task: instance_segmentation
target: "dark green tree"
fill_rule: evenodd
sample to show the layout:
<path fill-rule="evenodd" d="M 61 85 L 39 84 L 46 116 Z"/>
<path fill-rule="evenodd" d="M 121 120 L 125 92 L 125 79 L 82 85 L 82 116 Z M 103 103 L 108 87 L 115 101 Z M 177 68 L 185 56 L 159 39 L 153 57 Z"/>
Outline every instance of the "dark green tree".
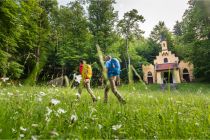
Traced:
<path fill-rule="evenodd" d="M 166 40 L 168 45 L 168 49 L 173 52 L 175 52 L 173 44 L 172 35 L 168 28 L 166 26 L 164 22 L 162 21 L 158 21 L 160 22 L 156 25 L 155 26 L 151 32 L 150 35 L 150 37 L 149 37 L 152 41 L 158 43 L 156 44 L 160 46 L 159 44 L 162 40 Z"/>
<path fill-rule="evenodd" d="M 50 39 L 49 38 L 51 32 L 50 31 L 50 20 L 51 14 L 53 10 L 57 5 L 57 1 L 55 0 L 48 1 L 42 0 L 34 1 L 36 0 L 29 0 L 25 1 L 21 1 L 23 2 L 23 7 L 26 6 L 26 9 L 22 8 L 25 10 L 26 16 L 26 25 L 28 20 L 29 21 L 28 26 L 29 24 L 29 31 L 28 29 L 29 33 L 31 28 L 32 30 L 32 34 L 33 34 L 31 43 L 32 43 L 32 47 L 29 52 L 35 58 L 33 63 L 32 61 L 32 68 L 30 73 L 25 82 L 26 84 L 30 84 L 31 85 L 35 84 L 42 69 L 46 63 L 48 54 L 48 52 L 51 46 L 49 44 Z M 32 24 L 32 29 L 31 27 Z"/>
<path fill-rule="evenodd" d="M 127 61 L 125 61 L 128 74 L 128 81 L 129 83 L 133 82 L 130 80 L 132 80 L 130 74 L 131 76 L 131 69 L 130 64 L 131 66 L 131 61 L 129 51 L 129 42 L 133 39 L 137 39 L 141 38 L 142 33 L 144 33 L 139 27 L 139 23 L 142 22 L 144 22 L 144 17 L 141 15 L 139 15 L 137 10 L 135 9 L 134 9 L 130 11 L 125 13 L 123 19 L 121 19 L 118 23 L 117 27 L 118 27 L 119 32 L 125 40 L 125 46 L 127 57 Z"/>
<path fill-rule="evenodd" d="M 17 43 L 17 39 L 18 41 L 20 35 L 19 33 L 21 29 L 21 25 L 19 23 L 19 13 L 18 15 L 19 8 L 17 2 L 18 1 L 10 0 L 2 0 L 4 1 L 0 1 L 0 76 L 8 76 L 12 78 L 19 78 L 21 75 L 23 70 L 23 66 L 19 63 L 19 59 L 20 58 L 16 57 L 18 47 Z"/>
<path fill-rule="evenodd" d="M 56 62 L 55 63 L 56 67 L 61 68 L 62 70 L 61 74 L 65 74 L 64 69 L 69 69 L 68 72 L 72 73 L 74 70 L 74 73 L 78 65 L 81 58 L 85 59 L 89 59 L 91 55 L 91 43 L 90 43 L 92 38 L 91 34 L 88 29 L 88 23 L 87 19 L 85 15 L 85 11 L 81 3 L 77 1 L 73 2 L 71 2 L 66 6 L 62 6 L 59 11 L 57 19 L 56 29 L 56 33 L 54 35 L 54 39 L 56 43 L 54 54 Z"/>
<path fill-rule="evenodd" d="M 89 22 L 89 28 L 94 38 L 94 45 L 95 47 L 97 43 L 99 45 L 104 53 L 106 53 L 108 47 L 110 47 L 114 41 L 113 35 L 114 33 L 114 24 L 116 20 L 117 16 L 117 12 L 115 11 L 114 10 L 113 4 L 115 4 L 115 0 L 89 0 L 88 14 Z"/>
<path fill-rule="evenodd" d="M 182 34 L 182 27 L 180 26 L 182 26 L 180 22 L 178 21 L 176 21 L 176 25 L 175 23 L 173 30 L 173 34 L 176 36 L 181 36 Z"/>
<path fill-rule="evenodd" d="M 182 28 L 183 34 L 181 40 L 185 50 L 189 50 L 184 54 L 188 57 L 186 58 L 191 61 L 194 65 L 194 72 L 196 77 L 201 79 L 208 80 L 210 79 L 210 64 L 209 60 L 210 56 L 210 20 L 209 15 L 210 17 L 210 11 L 209 9 L 210 5 L 210 1 L 206 0 L 201 1 L 195 0 L 190 0 L 189 3 L 189 9 L 186 10 L 184 16 L 183 14 Z"/>

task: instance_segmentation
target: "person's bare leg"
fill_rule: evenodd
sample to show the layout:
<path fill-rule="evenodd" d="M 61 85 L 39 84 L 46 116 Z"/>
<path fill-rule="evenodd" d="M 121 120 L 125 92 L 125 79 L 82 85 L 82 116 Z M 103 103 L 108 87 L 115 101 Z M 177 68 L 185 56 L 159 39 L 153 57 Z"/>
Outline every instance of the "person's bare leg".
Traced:
<path fill-rule="evenodd" d="M 121 95 L 118 91 L 115 84 L 116 76 L 115 76 L 113 78 L 112 76 L 109 80 L 110 82 L 111 89 L 114 94 L 121 103 L 126 103 L 122 96 Z"/>
<path fill-rule="evenodd" d="M 97 100 L 91 88 L 90 87 L 90 80 L 86 81 L 85 85 L 87 90 L 91 97 L 92 98 L 93 102 L 97 101 Z"/>

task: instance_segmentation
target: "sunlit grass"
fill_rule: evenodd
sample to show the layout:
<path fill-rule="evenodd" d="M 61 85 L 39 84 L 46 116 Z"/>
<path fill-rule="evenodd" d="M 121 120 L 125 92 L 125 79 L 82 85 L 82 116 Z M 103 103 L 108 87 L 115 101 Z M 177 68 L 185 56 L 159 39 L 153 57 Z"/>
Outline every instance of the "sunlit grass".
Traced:
<path fill-rule="evenodd" d="M 178 90 L 171 90 L 169 94 L 168 90 L 162 91 L 158 85 L 149 85 L 147 90 L 142 84 L 135 84 L 130 86 L 126 85 L 122 85 L 119 90 L 126 99 L 128 104 L 122 106 L 110 91 L 108 104 L 103 104 L 103 89 L 93 89 L 98 99 L 98 103 L 92 103 L 91 97 L 84 91 L 79 102 L 76 98 L 77 89 L 50 87 L 5 87 L 0 89 L 0 139 L 6 138 L 8 139 L 15 138 L 33 139 L 54 138 L 70 138 L 89 139 L 96 138 L 113 139 L 117 138 L 124 139 L 128 139 L 145 138 L 149 139 L 172 138 L 181 138 L 186 139 L 191 138 L 198 139 L 206 139 L 210 138 L 210 84 L 186 84 L 178 85 Z"/>

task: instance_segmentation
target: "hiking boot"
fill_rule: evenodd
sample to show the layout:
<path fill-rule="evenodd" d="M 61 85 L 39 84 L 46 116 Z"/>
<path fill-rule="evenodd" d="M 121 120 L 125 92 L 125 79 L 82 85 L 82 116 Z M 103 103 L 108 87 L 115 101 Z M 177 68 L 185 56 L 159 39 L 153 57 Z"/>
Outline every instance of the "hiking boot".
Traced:
<path fill-rule="evenodd" d="M 124 99 L 119 102 L 122 104 L 126 104 L 126 101 Z"/>
<path fill-rule="evenodd" d="M 95 98 L 93 98 L 93 102 L 97 102 L 97 99 Z"/>

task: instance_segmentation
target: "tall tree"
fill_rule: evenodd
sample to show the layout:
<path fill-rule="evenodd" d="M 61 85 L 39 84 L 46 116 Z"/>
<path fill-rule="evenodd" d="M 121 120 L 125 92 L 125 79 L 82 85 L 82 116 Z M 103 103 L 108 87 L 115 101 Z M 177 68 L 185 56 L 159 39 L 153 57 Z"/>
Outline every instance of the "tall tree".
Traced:
<path fill-rule="evenodd" d="M 184 49 L 189 53 L 188 58 L 194 65 L 194 72 L 196 77 L 198 78 L 202 78 L 206 80 L 210 79 L 210 64 L 209 60 L 210 56 L 210 17 L 210 11 L 209 9 L 210 5 L 210 1 L 206 0 L 201 1 L 195 0 L 190 0 L 189 3 L 189 9 L 186 10 L 184 15 L 183 16 L 182 27 L 183 33 L 182 38 L 182 42 L 185 47 Z"/>
<path fill-rule="evenodd" d="M 182 27 L 180 26 L 182 26 L 180 22 L 178 21 L 176 21 L 176 25 L 175 23 L 173 30 L 173 34 L 177 36 L 181 36 L 182 34 Z"/>
<path fill-rule="evenodd" d="M 91 49 L 90 41 L 92 37 L 91 38 L 91 34 L 88 29 L 88 23 L 87 19 L 85 15 L 85 11 L 81 3 L 77 1 L 73 2 L 71 2 L 66 6 L 62 6 L 59 11 L 57 19 L 57 24 L 56 31 L 54 39 L 55 37 L 57 43 L 54 54 L 56 59 L 56 63 L 55 65 L 62 68 L 62 74 L 64 73 L 64 69 L 70 68 L 69 69 L 69 73 L 73 72 L 78 65 L 78 62 L 80 58 L 88 59 L 90 55 Z"/>
<path fill-rule="evenodd" d="M 129 41 L 133 39 L 134 38 L 140 38 L 143 32 L 139 27 L 139 23 L 142 22 L 144 22 L 144 17 L 141 15 L 139 15 L 137 10 L 135 9 L 134 9 L 130 11 L 125 13 L 123 19 L 121 19 L 118 23 L 119 33 L 124 37 L 126 46 L 127 60 L 126 65 L 128 72 L 128 82 L 130 83 L 132 82 L 131 77 L 131 69 L 130 65 L 131 61 L 129 53 Z"/>
<path fill-rule="evenodd" d="M 50 26 L 50 21 L 49 19 L 51 15 L 53 8 L 57 6 L 57 1 L 55 0 L 48 1 L 42 0 L 34 1 L 36 0 L 26 0 L 28 1 L 23 1 L 27 8 L 28 5 L 30 7 L 31 5 L 35 6 L 33 10 L 33 8 L 29 8 L 25 10 L 32 10 L 34 14 L 31 17 L 30 13 L 28 16 L 31 18 L 36 18 L 32 20 L 29 20 L 33 23 L 28 23 L 30 27 L 30 24 L 34 25 L 32 29 L 35 29 L 34 35 L 35 39 L 35 42 L 33 42 L 33 47 L 32 51 L 34 52 L 31 52 L 35 58 L 34 64 L 33 65 L 33 69 L 28 77 L 25 82 L 25 83 L 30 84 L 35 84 L 42 69 L 46 62 L 48 49 L 50 48 L 49 44 Z M 30 11 L 25 11 L 26 13 Z"/>
<path fill-rule="evenodd" d="M 19 78 L 22 73 L 22 65 L 18 62 L 19 58 L 14 55 L 17 54 L 17 48 L 18 48 L 17 44 L 17 40 L 18 40 L 20 35 L 19 33 L 21 29 L 20 27 L 21 27 L 18 20 L 19 19 L 19 15 L 18 13 L 19 9 L 18 6 L 17 1 L 9 0 L 5 0 L 7 1 L 0 1 L 0 47 L 0 76 L 8 76 L 14 78 Z"/>
<path fill-rule="evenodd" d="M 108 46 L 109 48 L 114 41 L 113 36 L 113 34 L 114 24 L 116 20 L 117 14 L 116 10 L 115 12 L 114 9 L 113 5 L 115 2 L 115 0 L 89 0 L 88 14 L 89 18 L 89 27 L 94 37 L 94 46 L 97 44 L 101 47 L 102 51 L 106 53 Z"/>
<path fill-rule="evenodd" d="M 151 32 L 150 35 L 150 37 L 149 37 L 152 41 L 157 43 L 157 45 L 161 42 L 159 41 L 165 40 L 167 41 L 168 47 L 170 51 L 175 52 L 172 39 L 172 35 L 168 28 L 166 26 L 164 22 L 162 21 L 158 21 L 160 22 L 156 25 L 155 26 Z"/>

